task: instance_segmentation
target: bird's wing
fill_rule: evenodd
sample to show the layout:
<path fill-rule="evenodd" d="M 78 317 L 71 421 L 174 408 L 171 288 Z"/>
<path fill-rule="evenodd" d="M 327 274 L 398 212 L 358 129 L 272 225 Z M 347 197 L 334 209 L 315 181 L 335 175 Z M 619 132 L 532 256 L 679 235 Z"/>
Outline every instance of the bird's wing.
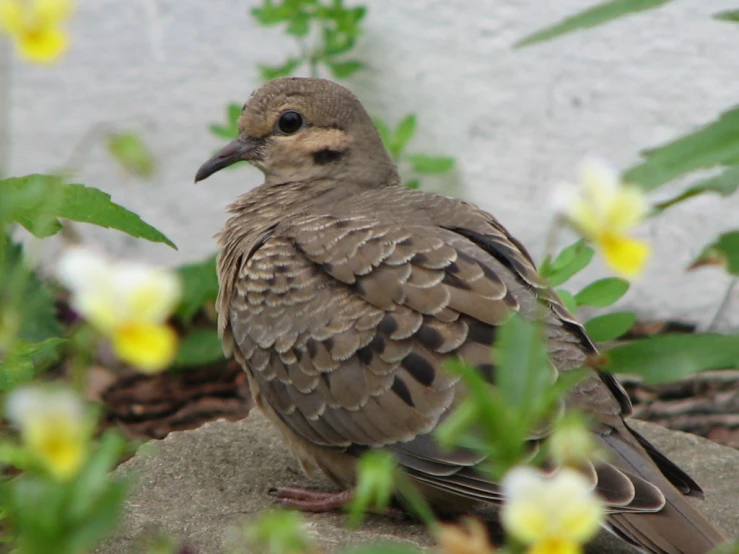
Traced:
<path fill-rule="evenodd" d="M 305 216 L 266 234 L 239 261 L 227 305 L 226 335 L 232 338 L 265 399 L 289 428 L 313 445 L 353 452 L 383 446 L 395 452 L 400 463 L 421 482 L 471 498 L 494 501 L 500 497 L 497 487 L 480 476 L 473 467 L 481 461 L 481 455 L 462 450 L 447 452 L 439 448 L 430 433 L 464 396 L 461 382 L 442 368 L 444 360 L 453 355 L 473 364 L 492 378 L 495 369 L 489 353 L 497 328 L 515 310 L 528 317 L 543 317 L 553 355 L 561 370 L 580 366 L 592 347 L 578 324 L 570 318 L 553 293 L 540 283 L 529 257 L 498 228 L 491 224 L 486 235 L 470 229 L 395 224 L 370 217 Z M 606 501 L 619 510 L 656 510 L 665 503 L 660 490 L 641 479 L 605 463 L 589 471 Z M 604 433 L 612 432 L 628 401 L 615 396 L 612 387 L 595 372 L 576 389 L 574 400 L 599 421 Z M 540 298 L 551 307 L 541 316 Z"/>

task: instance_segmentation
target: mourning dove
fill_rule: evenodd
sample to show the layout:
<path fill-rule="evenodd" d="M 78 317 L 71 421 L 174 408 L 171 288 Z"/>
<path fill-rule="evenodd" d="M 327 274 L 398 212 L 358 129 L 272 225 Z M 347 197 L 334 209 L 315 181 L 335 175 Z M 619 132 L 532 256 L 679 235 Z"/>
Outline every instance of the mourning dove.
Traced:
<path fill-rule="evenodd" d="M 229 208 L 231 216 L 220 235 L 218 325 L 226 353 L 233 354 L 246 371 L 255 403 L 280 431 L 305 471 L 321 470 L 343 490 L 338 494 L 286 488 L 277 490 L 284 503 L 310 511 L 338 507 L 351 496 L 358 456 L 371 449 L 388 450 L 433 504 L 450 507 L 505 501 L 501 490 L 475 470 L 483 456 L 467 450 L 441 450 L 432 433 L 464 398 L 464 385 L 443 367 L 448 358 L 459 358 L 476 366 L 492 382 L 495 371 L 490 352 L 497 328 L 513 313 L 542 320 L 552 360 L 559 372 L 579 367 L 597 351 L 583 328 L 539 275 L 526 249 L 491 215 L 468 202 L 403 187 L 397 170 L 368 114 L 353 94 L 335 83 L 321 79 L 283 78 L 265 84 L 251 95 L 239 120 L 239 136 L 198 169 L 196 182 L 238 161 L 247 161 L 264 172 L 265 183 L 240 196 Z M 593 370 L 568 396 L 567 403 L 583 410 L 596 422 L 592 430 L 611 461 L 592 464 L 588 474 L 608 510 L 606 529 L 650 553 L 703 554 L 726 540 L 683 496 L 702 496 L 700 486 L 623 421 L 632 412 L 629 398 L 614 376 Z"/>

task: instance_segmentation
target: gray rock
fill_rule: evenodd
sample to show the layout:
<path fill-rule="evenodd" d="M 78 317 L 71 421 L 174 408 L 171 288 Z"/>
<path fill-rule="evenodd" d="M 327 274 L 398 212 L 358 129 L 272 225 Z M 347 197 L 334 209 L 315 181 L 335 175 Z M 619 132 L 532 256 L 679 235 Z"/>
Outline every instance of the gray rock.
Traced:
<path fill-rule="evenodd" d="M 201 554 L 214 554 L 224 552 L 246 552 L 235 529 L 254 518 L 258 512 L 272 504 L 265 490 L 274 485 L 326 486 L 325 482 L 308 480 L 301 473 L 269 423 L 255 411 L 245 420 L 235 423 L 221 421 L 210 423 L 194 431 L 172 433 L 164 440 L 144 445 L 137 455 L 117 470 L 122 475 L 135 476 L 136 484 L 126 506 L 124 520 L 119 533 L 96 551 L 100 554 L 126 554 L 139 551 L 142 538 L 155 531 L 165 532 L 177 537 Z M 633 425 L 705 487 L 707 500 L 700 504 L 706 515 L 731 536 L 739 536 L 739 451 L 721 446 L 696 436 L 667 430 L 655 425 L 635 421 Z M 345 517 L 340 514 L 306 514 L 305 519 L 309 530 L 328 552 L 333 552 L 343 547 L 384 540 L 429 547 L 433 542 L 422 526 L 372 515 L 360 529 L 348 530 L 344 527 Z M 624 554 L 633 551 L 604 532 L 587 550 L 605 554 Z"/>

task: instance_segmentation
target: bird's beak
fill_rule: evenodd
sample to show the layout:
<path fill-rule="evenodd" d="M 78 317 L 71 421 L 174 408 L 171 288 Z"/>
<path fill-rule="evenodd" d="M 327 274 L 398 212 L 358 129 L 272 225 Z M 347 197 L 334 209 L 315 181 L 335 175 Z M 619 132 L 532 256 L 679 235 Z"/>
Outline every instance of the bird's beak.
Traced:
<path fill-rule="evenodd" d="M 261 157 L 263 140 L 251 137 L 246 137 L 240 136 L 230 142 L 210 159 L 203 164 L 198 170 L 195 177 L 196 183 L 233 164 L 240 161 L 258 161 Z"/>

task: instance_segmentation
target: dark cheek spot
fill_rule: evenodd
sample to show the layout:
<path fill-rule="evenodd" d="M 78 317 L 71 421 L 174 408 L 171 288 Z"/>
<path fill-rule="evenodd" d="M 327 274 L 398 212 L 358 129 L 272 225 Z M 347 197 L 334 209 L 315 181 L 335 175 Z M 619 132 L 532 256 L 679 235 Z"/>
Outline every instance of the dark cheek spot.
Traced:
<path fill-rule="evenodd" d="M 335 162 L 341 159 L 347 152 L 342 150 L 336 150 L 327 148 L 313 153 L 313 159 L 315 164 L 320 165 L 324 165 Z"/>

